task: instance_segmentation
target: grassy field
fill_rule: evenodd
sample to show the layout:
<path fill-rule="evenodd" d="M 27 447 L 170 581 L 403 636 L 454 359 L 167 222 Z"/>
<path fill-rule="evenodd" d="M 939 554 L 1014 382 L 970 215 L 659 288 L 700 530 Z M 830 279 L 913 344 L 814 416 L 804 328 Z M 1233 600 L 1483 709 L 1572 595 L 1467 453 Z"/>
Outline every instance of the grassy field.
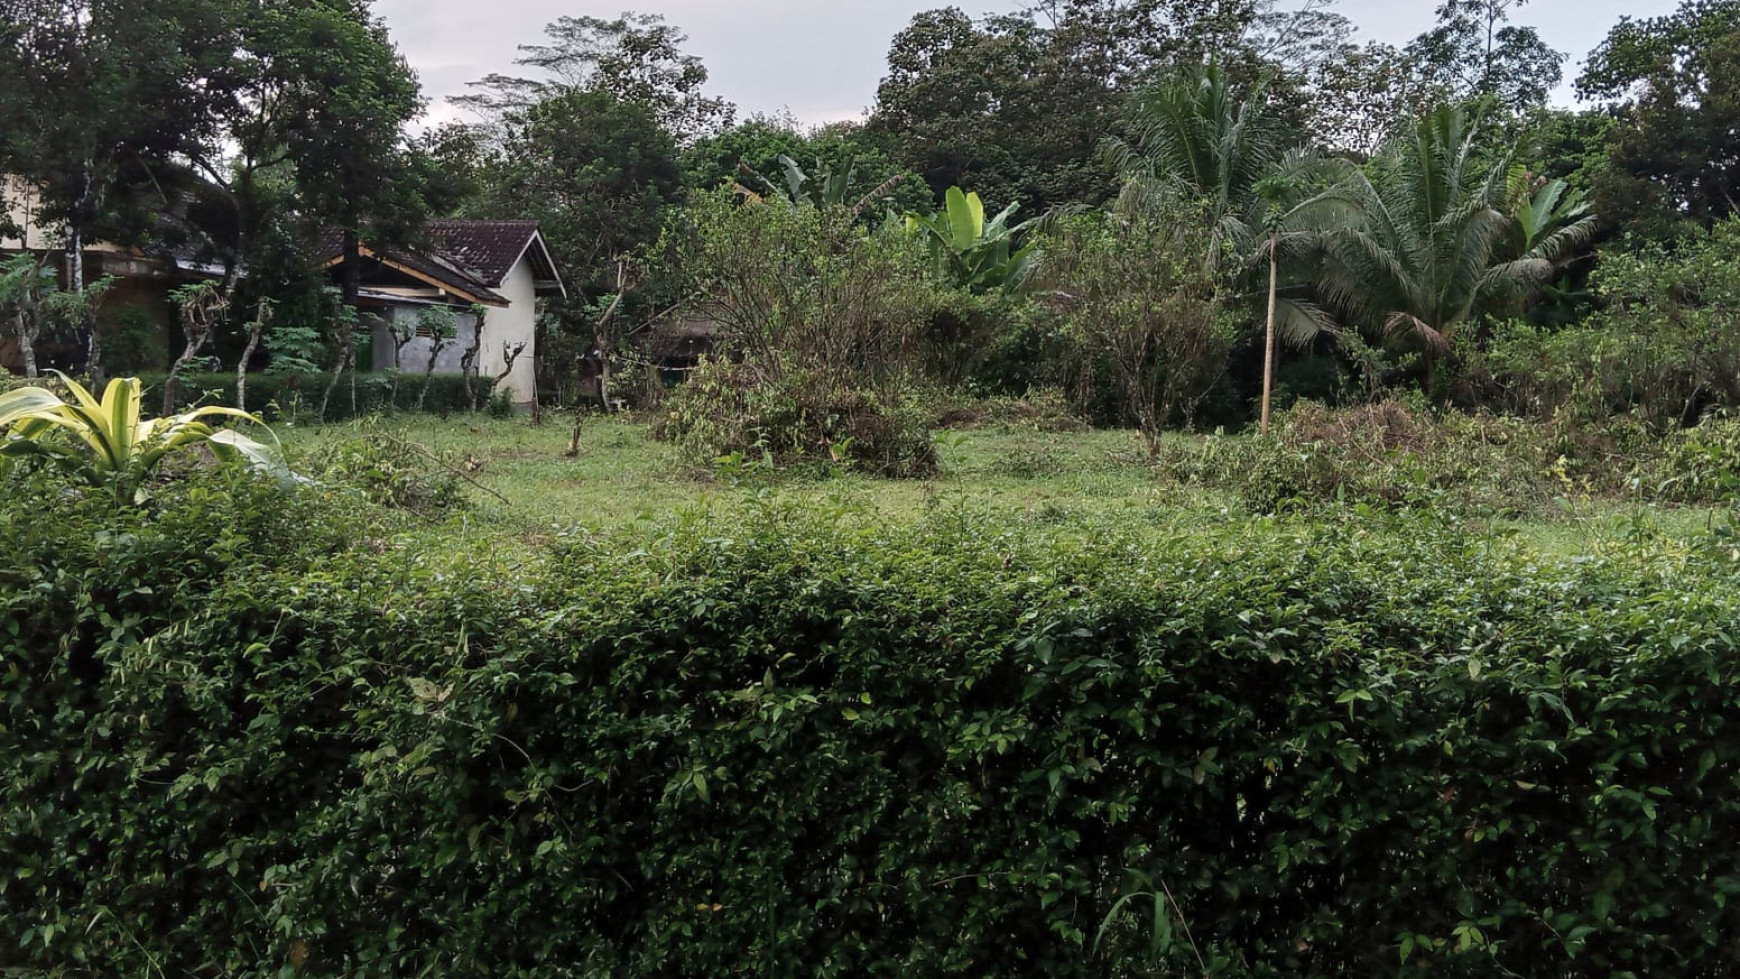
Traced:
<path fill-rule="evenodd" d="M 649 424 L 629 419 L 588 419 L 578 459 L 564 457 L 571 431 L 565 418 L 535 428 L 525 420 L 397 418 L 280 432 L 294 457 L 346 440 L 392 435 L 421 446 L 469 474 L 475 507 L 465 525 L 491 535 L 542 535 L 575 528 L 610 531 L 656 526 L 676 516 L 719 520 L 768 503 L 831 507 L 877 521 L 908 522 L 932 512 L 961 509 L 993 516 L 1003 525 L 1038 525 L 1090 534 L 1102 526 L 1149 527 L 1162 534 L 1199 534 L 1270 523 L 1274 518 L 1247 514 L 1229 494 L 1178 485 L 1146 465 L 1135 434 L 1121 431 L 1058 433 L 1010 428 L 988 428 L 944 434 L 941 439 L 942 474 L 934 479 L 895 481 L 845 474 L 821 478 L 797 478 L 757 472 L 695 473 L 681 468 L 670 446 L 652 437 Z M 1470 519 L 1470 533 L 1510 532 L 1547 554 L 1572 555 L 1596 550 L 1644 525 L 1678 538 L 1704 531 L 1715 517 L 1710 511 L 1633 505 L 1604 501 L 1565 501 L 1527 521 Z"/>

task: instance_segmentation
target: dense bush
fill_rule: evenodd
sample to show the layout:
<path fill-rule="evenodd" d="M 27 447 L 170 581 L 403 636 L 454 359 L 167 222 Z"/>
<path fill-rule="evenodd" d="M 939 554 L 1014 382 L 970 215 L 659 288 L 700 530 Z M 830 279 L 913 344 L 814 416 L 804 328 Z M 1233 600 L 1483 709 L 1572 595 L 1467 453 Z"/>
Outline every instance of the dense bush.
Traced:
<path fill-rule="evenodd" d="M 934 468 L 934 451 L 903 404 L 930 295 L 916 243 L 894 228 L 866 232 L 846 207 L 770 202 L 746 204 L 723 192 L 698 198 L 675 233 L 699 310 L 717 324 L 715 347 L 722 359 L 694 373 L 671 401 L 663 432 L 683 447 L 689 463 L 705 467 L 721 457 L 771 457 L 782 461 L 798 454 L 860 462 L 867 471 L 888 475 L 921 475 Z"/>
<path fill-rule="evenodd" d="M 1740 418 L 1722 416 L 1709 418 L 1700 426 L 1674 433 L 1663 440 L 1659 461 L 1653 469 L 1655 495 L 1664 500 L 1689 503 L 1730 502 L 1740 499 Z"/>
<path fill-rule="evenodd" d="M 712 468 L 737 462 L 787 468 L 851 466 L 878 476 L 921 477 L 936 472 L 936 451 L 922 411 L 872 390 L 840 386 L 793 365 L 769 372 L 754 364 L 706 359 L 667 400 L 658 433 L 676 444 L 683 459 L 692 467 Z"/>
<path fill-rule="evenodd" d="M 250 373 L 246 384 L 249 409 L 261 412 L 268 421 L 312 419 L 331 376 L 324 373 Z M 399 376 L 364 373 L 356 377 L 356 407 L 353 413 L 348 384 L 343 380 L 330 401 L 325 421 L 341 421 L 383 412 L 415 410 L 426 378 L 413 372 Z M 178 386 L 178 408 L 200 403 L 234 404 L 236 375 L 231 373 L 184 374 Z M 429 393 L 422 401 L 422 412 L 443 415 L 468 412 L 471 404 L 461 375 L 435 375 L 428 376 Z M 489 403 L 494 380 L 481 376 L 472 380 L 479 411 Z M 163 375 L 142 375 L 142 379 L 152 391 L 162 391 Z"/>
<path fill-rule="evenodd" d="M 1632 413 L 1659 429 L 1693 425 L 1712 408 L 1740 408 L 1740 269 L 1735 253 L 1740 241 L 1740 222 L 1728 222 L 1672 248 L 1658 244 L 1605 254 L 1593 282 L 1605 305 L 1587 325 L 1556 331 L 1516 324 L 1498 330 L 1482 351 L 1470 353 L 1464 397 L 1507 411 L 1543 416 L 1567 415 L 1585 422 L 1598 422 L 1613 414 Z"/>
<path fill-rule="evenodd" d="M 1307 401 L 1278 417 L 1273 437 L 1221 435 L 1169 442 L 1157 465 L 1160 474 L 1183 483 L 1231 491 L 1254 513 L 1269 513 L 1291 506 L 1339 502 L 1390 505 L 1431 502 L 1508 513 L 1547 502 L 1566 488 L 1555 475 L 1557 458 L 1539 426 L 1516 419 L 1450 414 L 1439 418 L 1416 403 L 1385 401 L 1337 411 Z"/>
<path fill-rule="evenodd" d="M 1391 399 L 1336 410 L 1305 401 L 1278 416 L 1273 437 L 1224 434 L 1168 441 L 1155 465 L 1159 475 L 1179 483 L 1233 492 L 1254 513 L 1270 513 L 1291 507 L 1346 503 L 1440 507 L 1499 515 L 1519 515 L 1549 509 L 1568 499 L 1609 498 L 1696 504 L 1720 503 L 1732 499 L 1740 452 L 1730 426 L 1716 425 L 1662 438 L 1634 416 L 1616 416 L 1597 424 L 1562 418 L 1548 422 L 1515 417 L 1432 410 L 1419 400 Z"/>
<path fill-rule="evenodd" d="M 1197 974 L 1261 977 L 1724 976 L 1740 952 L 1734 851 L 1740 843 L 1739 591 L 1727 560 L 1625 551 L 1560 567 L 1432 524 L 1285 529 L 1217 540 L 1019 538 L 952 512 L 914 528 L 867 532 L 847 513 L 811 519 L 771 509 L 746 526 L 676 525 L 656 543 L 570 539 L 543 571 L 435 556 L 401 540 L 343 552 L 349 523 L 252 483 L 194 483 L 145 512 L 115 515 L 54 485 L 13 485 L 0 503 L 0 970 L 32 975 L 936 976 Z M 1149 963 L 1152 902 L 1125 903 L 1095 953 L 1099 924 L 1131 889 L 1167 891 L 1180 922 Z"/>

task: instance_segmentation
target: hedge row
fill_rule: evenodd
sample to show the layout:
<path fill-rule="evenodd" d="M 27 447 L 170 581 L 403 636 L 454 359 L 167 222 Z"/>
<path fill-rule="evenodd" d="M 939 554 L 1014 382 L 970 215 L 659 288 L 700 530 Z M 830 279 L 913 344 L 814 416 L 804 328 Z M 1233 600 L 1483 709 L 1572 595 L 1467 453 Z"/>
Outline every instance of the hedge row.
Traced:
<path fill-rule="evenodd" d="M 956 515 L 897 533 L 773 512 L 736 529 L 678 527 L 660 543 L 566 540 L 542 570 L 469 563 L 381 540 L 351 553 L 315 503 L 275 504 L 261 488 L 199 484 L 163 498 L 158 514 L 116 517 L 76 500 L 42 521 L 49 490 L 15 491 L 0 511 L 0 967 L 32 975 L 586 976 L 1721 976 L 1740 958 L 1740 736 L 1735 577 L 1726 563 L 1646 555 L 1546 566 L 1429 523 L 1373 534 L 1348 525 L 1170 544 L 1105 538 L 1088 547 L 997 532 Z"/>
<path fill-rule="evenodd" d="M 396 380 L 390 373 L 356 375 L 356 401 L 353 409 L 349 378 L 342 380 L 327 405 L 326 421 L 341 421 L 385 412 L 418 410 L 419 397 L 423 397 L 422 412 L 444 415 L 469 412 L 471 403 L 462 376 L 405 374 Z M 247 376 L 248 409 L 263 413 L 269 421 L 288 415 L 311 417 L 317 413 L 331 375 L 326 373 L 284 374 L 258 373 Z M 231 373 L 184 373 L 178 385 L 178 409 L 205 403 L 235 404 L 235 374 Z M 483 411 L 491 401 L 493 378 L 480 377 L 472 379 L 478 408 Z M 140 378 L 156 394 L 148 396 L 147 404 L 160 403 L 165 374 L 146 374 Z M 427 382 L 428 396 L 420 394 Z"/>

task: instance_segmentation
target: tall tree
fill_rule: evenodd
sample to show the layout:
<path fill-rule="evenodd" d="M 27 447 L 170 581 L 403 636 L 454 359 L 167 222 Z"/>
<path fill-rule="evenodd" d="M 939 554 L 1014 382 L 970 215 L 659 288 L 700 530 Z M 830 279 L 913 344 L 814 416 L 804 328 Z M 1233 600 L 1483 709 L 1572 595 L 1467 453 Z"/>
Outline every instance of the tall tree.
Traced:
<path fill-rule="evenodd" d="M 1528 0 L 1445 0 L 1438 9 L 1436 26 L 1413 41 L 1406 51 L 1423 77 L 1442 86 L 1455 99 L 1490 97 L 1516 114 L 1542 107 L 1563 78 L 1562 67 L 1566 55 L 1549 48 L 1535 28 L 1509 24 L 1511 11 L 1523 6 Z"/>
<path fill-rule="evenodd" d="M 682 186 L 675 142 L 648 107 L 598 90 L 573 90 L 552 96 L 507 117 L 505 143 L 492 164 L 492 185 L 475 208 L 479 213 L 534 218 L 562 264 L 570 285 L 583 292 L 609 291 L 617 260 L 658 238 L 668 208 L 681 200 Z"/>
<path fill-rule="evenodd" d="M 40 190 L 39 220 L 62 226 L 68 290 L 79 295 L 87 288 L 83 252 L 117 212 L 125 172 L 151 169 L 210 135 L 228 90 L 221 79 L 232 45 L 227 8 L 216 0 L 0 0 L 0 153 L 0 168 Z M 100 345 L 93 318 L 77 326 L 87 371 L 101 372 Z"/>
<path fill-rule="evenodd" d="M 957 7 L 921 13 L 893 40 L 870 128 L 888 138 L 900 161 L 923 175 L 938 197 L 951 185 L 975 189 L 998 206 L 1015 201 L 1036 210 L 1067 202 L 1100 203 L 1116 189 L 1097 154 L 1100 139 L 1115 123 L 1122 99 L 1178 64 L 1200 63 L 1214 52 L 1235 50 L 1259 11 L 1253 0 L 1054 0 L 1017 13 L 975 21 Z"/>
<path fill-rule="evenodd" d="M 1616 119 L 1610 134 L 1611 165 L 1596 180 L 1595 193 L 1600 207 L 1631 230 L 1662 238 L 1689 228 L 1707 227 L 1736 213 L 1740 192 L 1740 0 L 1686 0 L 1673 14 L 1644 20 L 1622 19 L 1590 57 L 1577 89 L 1582 97 L 1602 102 Z"/>
<path fill-rule="evenodd" d="M 522 45 L 516 64 L 542 73 L 540 78 L 492 74 L 472 84 L 476 92 L 452 101 L 492 116 L 527 107 L 566 90 L 600 90 L 625 102 L 641 104 L 650 109 L 661 126 L 686 143 L 730 126 L 736 108 L 724 99 L 703 94 L 709 74 L 699 58 L 682 50 L 689 37 L 660 15 L 628 12 L 613 20 L 589 16 L 560 18 L 546 27 L 546 43 Z"/>

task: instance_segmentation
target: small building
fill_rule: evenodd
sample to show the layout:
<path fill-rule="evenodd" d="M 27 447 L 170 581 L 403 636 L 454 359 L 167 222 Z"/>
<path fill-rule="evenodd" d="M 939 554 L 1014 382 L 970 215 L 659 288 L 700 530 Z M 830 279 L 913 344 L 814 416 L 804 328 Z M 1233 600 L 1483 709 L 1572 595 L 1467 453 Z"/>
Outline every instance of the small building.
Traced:
<path fill-rule="evenodd" d="M 360 247 L 359 306 L 377 316 L 373 337 L 373 370 L 423 371 L 433 348 L 436 354 L 435 373 L 459 374 L 465 352 L 478 342 L 477 374 L 488 378 L 508 373 L 498 389 L 511 391 L 515 404 L 529 404 L 536 396 L 537 299 L 567 296 L 565 286 L 535 221 L 516 220 L 447 220 L 430 221 L 426 226 L 427 248 L 375 248 L 365 243 Z M 326 235 L 327 270 L 336 282 L 342 277 L 344 258 L 341 235 Z M 430 326 L 436 319 L 427 315 L 433 307 L 451 311 L 454 336 L 443 341 Z M 483 315 L 479 340 L 478 311 Z"/>
<path fill-rule="evenodd" d="M 165 370 L 169 363 L 169 340 L 177 314 L 168 294 L 181 285 L 222 273 L 177 260 L 149 255 L 139 249 L 94 240 L 83 249 L 84 279 L 89 284 L 111 276 L 115 282 L 105 296 L 99 319 L 111 333 L 121 332 L 139 363 L 130 365 L 132 369 Z M 27 251 L 43 259 L 45 268 L 53 270 L 63 288 L 66 284 L 65 253 L 61 226 L 38 220 L 39 194 L 32 185 L 11 175 L 0 176 L 0 198 L 6 212 L 0 219 L 0 235 L 0 259 Z M 38 340 L 38 360 L 41 365 L 73 367 L 78 355 L 50 334 Z M 23 370 L 16 339 L 0 327 L 0 369 Z"/>

